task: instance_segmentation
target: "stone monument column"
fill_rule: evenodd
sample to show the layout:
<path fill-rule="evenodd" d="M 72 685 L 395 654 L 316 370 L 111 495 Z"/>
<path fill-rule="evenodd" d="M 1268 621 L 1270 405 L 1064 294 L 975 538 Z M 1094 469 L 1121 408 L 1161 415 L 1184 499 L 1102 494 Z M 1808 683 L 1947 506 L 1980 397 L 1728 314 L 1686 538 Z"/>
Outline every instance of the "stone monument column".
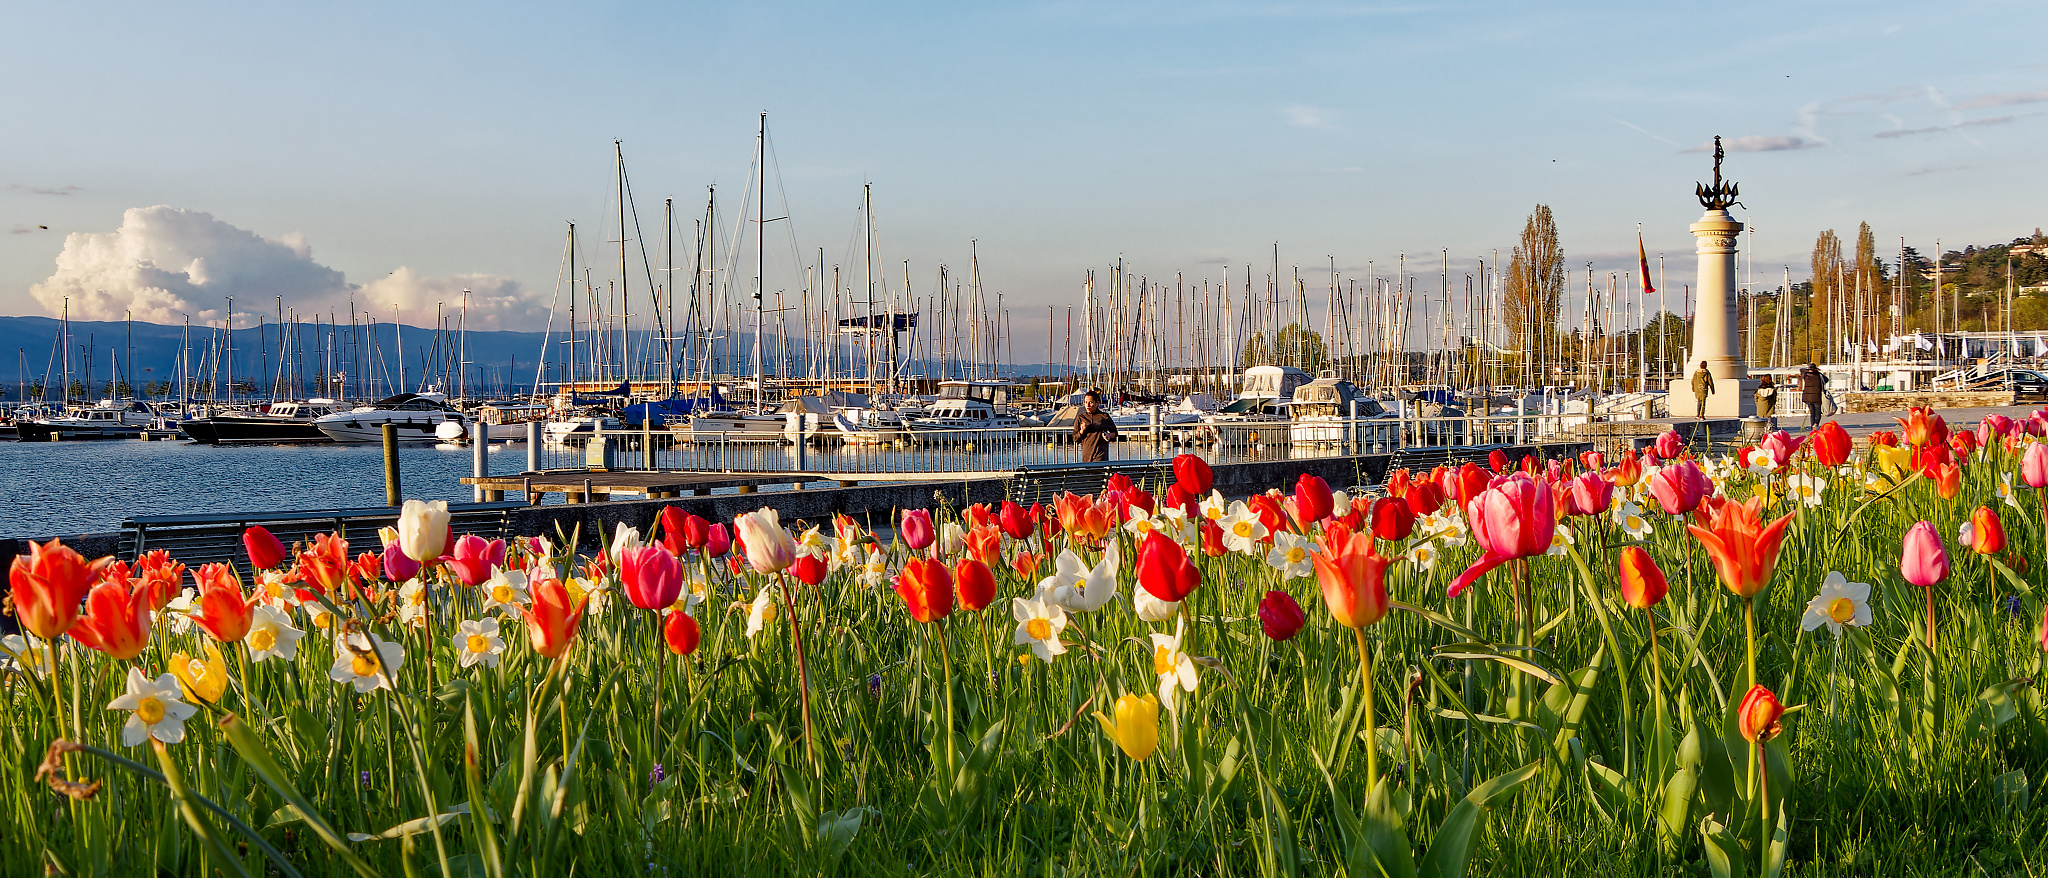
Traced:
<path fill-rule="evenodd" d="M 1705 416 L 1712 418 L 1737 418 L 1753 416 L 1756 382 L 1750 379 L 1738 340 L 1738 303 L 1734 267 L 1738 236 L 1744 225 L 1731 216 L 1726 208 L 1735 205 L 1740 186 L 1722 181 L 1720 164 L 1725 155 L 1716 136 L 1714 155 L 1714 185 L 1696 185 L 1696 194 L 1707 213 L 1689 228 L 1697 241 L 1697 301 L 1688 361 L 1683 364 L 1683 376 L 1671 382 L 1666 399 L 1670 416 L 1679 420 L 1695 417 L 1700 411 L 1691 381 L 1701 362 L 1705 362 L 1715 384 L 1706 401 Z"/>

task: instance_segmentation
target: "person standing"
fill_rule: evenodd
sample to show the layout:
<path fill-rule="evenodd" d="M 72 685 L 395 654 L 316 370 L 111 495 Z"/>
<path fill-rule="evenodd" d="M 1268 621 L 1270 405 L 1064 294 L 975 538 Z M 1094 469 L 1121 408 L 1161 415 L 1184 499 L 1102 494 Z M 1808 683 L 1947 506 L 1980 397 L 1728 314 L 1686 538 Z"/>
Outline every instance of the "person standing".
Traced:
<path fill-rule="evenodd" d="M 1084 396 L 1082 411 L 1077 414 L 1071 439 L 1082 444 L 1082 461 L 1087 462 L 1106 462 L 1108 458 L 1108 443 L 1119 438 L 1117 428 L 1111 416 L 1101 410 L 1101 393 L 1091 388 Z"/>
<path fill-rule="evenodd" d="M 1691 384 L 1696 402 L 1696 420 L 1704 420 L 1709 397 L 1713 394 L 1715 384 L 1713 376 L 1705 361 L 1701 361 L 1691 380 Z"/>
<path fill-rule="evenodd" d="M 1824 387 L 1829 381 L 1820 371 L 1815 363 L 1809 362 L 1801 372 L 1801 397 L 1808 410 L 1809 422 L 1808 429 L 1811 430 L 1817 427 L 1820 421 L 1824 396 Z"/>
<path fill-rule="evenodd" d="M 1775 412 L 1777 401 L 1777 390 L 1772 375 L 1763 375 L 1754 393 L 1756 416 L 1766 421 L 1766 430 L 1775 430 L 1777 426 L 1775 418 Z"/>

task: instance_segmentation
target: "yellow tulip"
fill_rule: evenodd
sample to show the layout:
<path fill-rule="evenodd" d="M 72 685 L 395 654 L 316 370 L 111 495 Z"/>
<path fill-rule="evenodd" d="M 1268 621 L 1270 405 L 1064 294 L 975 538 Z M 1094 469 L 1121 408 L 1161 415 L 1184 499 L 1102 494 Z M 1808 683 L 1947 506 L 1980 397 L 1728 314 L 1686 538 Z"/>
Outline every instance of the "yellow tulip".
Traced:
<path fill-rule="evenodd" d="M 1897 479 L 1913 467 L 1913 457 L 1911 449 L 1879 445 L 1873 448 L 1874 457 L 1882 469 L 1893 479 Z"/>
<path fill-rule="evenodd" d="M 228 684 L 228 674 L 222 654 L 211 642 L 205 645 L 205 655 L 203 659 L 188 656 L 183 653 L 173 653 L 169 662 L 169 669 L 187 696 L 210 703 L 218 703 Z"/>
<path fill-rule="evenodd" d="M 1148 694 L 1142 697 L 1125 693 L 1113 705 L 1114 722 L 1100 711 L 1095 711 L 1093 715 L 1122 750 L 1134 760 L 1142 761 L 1154 752 L 1158 743 L 1158 717 L 1159 705 L 1156 696 Z"/>

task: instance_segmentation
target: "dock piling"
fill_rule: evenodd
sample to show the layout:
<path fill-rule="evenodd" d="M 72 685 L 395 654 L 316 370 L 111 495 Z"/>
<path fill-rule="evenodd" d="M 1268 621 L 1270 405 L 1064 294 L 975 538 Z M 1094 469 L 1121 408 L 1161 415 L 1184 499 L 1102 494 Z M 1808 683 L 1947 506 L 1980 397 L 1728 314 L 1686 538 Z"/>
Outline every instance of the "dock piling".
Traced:
<path fill-rule="evenodd" d="M 540 443 L 542 432 L 542 424 L 539 420 L 527 421 L 526 428 L 526 472 L 536 472 L 540 470 Z"/>
<path fill-rule="evenodd" d="M 488 427 L 480 421 L 470 424 L 472 460 L 472 476 L 480 479 L 489 476 L 488 453 Z M 480 485 L 474 490 L 474 501 L 484 502 L 486 490 Z"/>
<path fill-rule="evenodd" d="M 387 422 L 382 425 L 381 432 L 383 458 L 385 475 L 386 506 L 397 506 L 401 504 L 401 496 L 400 473 L 395 424 Z"/>

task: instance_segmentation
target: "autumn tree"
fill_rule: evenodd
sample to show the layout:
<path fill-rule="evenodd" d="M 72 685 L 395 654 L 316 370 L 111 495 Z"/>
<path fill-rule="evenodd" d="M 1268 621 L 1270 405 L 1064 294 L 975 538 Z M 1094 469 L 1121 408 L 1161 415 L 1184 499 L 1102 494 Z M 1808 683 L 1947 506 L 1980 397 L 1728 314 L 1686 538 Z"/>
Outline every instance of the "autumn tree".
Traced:
<path fill-rule="evenodd" d="M 1844 296 L 1844 278 L 1846 271 L 1842 243 L 1838 235 L 1831 229 L 1819 233 L 1810 258 L 1811 289 L 1805 338 L 1797 341 L 1792 347 L 1795 362 L 1819 362 L 1831 359 L 1835 352 L 1831 347 L 1833 336 L 1831 331 L 1848 306 Z"/>
<path fill-rule="evenodd" d="M 1556 325 L 1565 284 L 1564 261 L 1552 212 L 1547 205 L 1539 204 L 1529 216 L 1512 255 L 1505 292 L 1503 317 L 1515 350 L 1529 362 L 1538 363 L 1555 358 L 1557 351 Z"/>

